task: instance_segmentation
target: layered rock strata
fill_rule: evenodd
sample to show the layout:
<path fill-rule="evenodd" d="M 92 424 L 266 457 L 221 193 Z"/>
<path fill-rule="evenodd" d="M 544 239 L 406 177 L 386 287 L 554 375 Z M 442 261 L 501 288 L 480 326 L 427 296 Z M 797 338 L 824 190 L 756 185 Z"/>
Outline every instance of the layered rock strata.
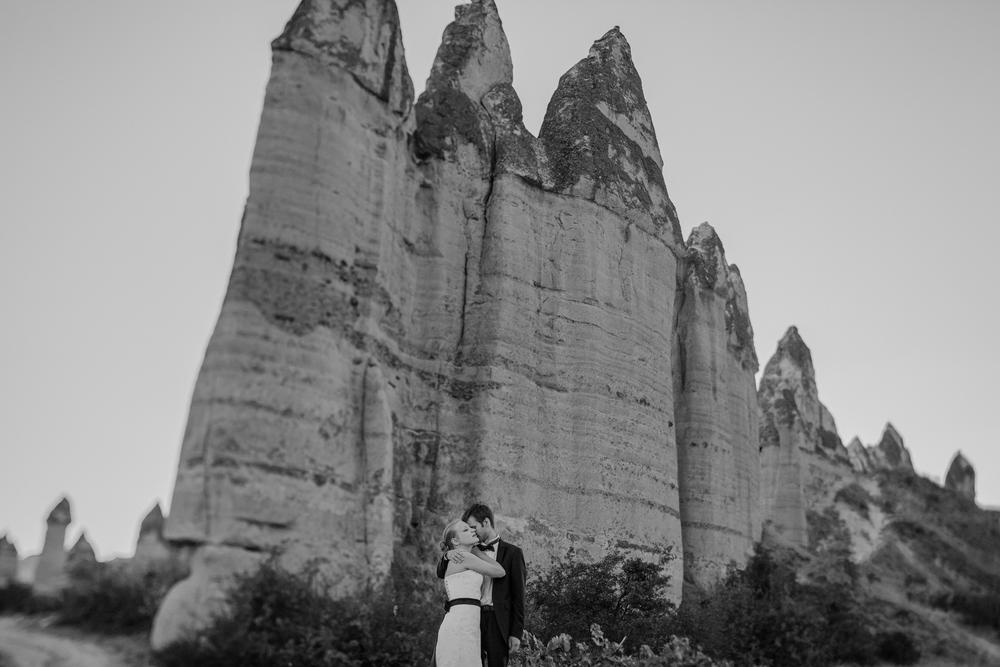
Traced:
<path fill-rule="evenodd" d="M 445 34 L 424 95 L 413 105 L 395 5 L 388 0 L 305 0 L 273 46 L 274 54 L 230 285 L 194 391 L 165 537 L 194 547 L 191 577 L 169 593 L 154 625 L 153 646 L 162 646 L 205 621 L 218 601 L 227 576 L 273 552 L 291 569 L 316 561 L 344 592 L 382 579 L 400 550 L 425 560 L 442 523 L 475 498 L 492 504 L 508 533 L 538 564 L 572 546 L 597 553 L 612 545 L 652 558 L 681 540 L 670 352 L 680 243 L 679 224 L 663 183 L 659 149 L 627 41 L 615 28 L 560 80 L 537 139 L 524 129 L 503 28 L 492 0 L 461 6 Z"/>
<path fill-rule="evenodd" d="M 945 482 L 945 487 L 974 502 L 976 497 L 975 476 L 975 470 L 969 461 L 963 456 L 961 452 L 957 452 L 953 458 L 946 473 Z"/>
<path fill-rule="evenodd" d="M 54 595 L 66 585 L 65 567 L 67 553 L 65 548 L 66 530 L 72 520 L 72 516 L 70 504 L 67 498 L 63 497 L 52 510 L 46 520 L 46 531 L 43 546 L 34 575 L 33 584 L 34 591 L 40 595 Z"/>
<path fill-rule="evenodd" d="M 758 368 L 745 290 L 737 267 L 726 262 L 723 245 L 711 226 L 705 223 L 693 230 L 687 242 L 686 271 L 679 291 L 674 354 L 679 493 L 683 543 L 685 584 L 705 588 L 719 581 L 729 567 L 742 565 L 760 536 L 759 460 L 759 419 L 754 376 Z"/>
<path fill-rule="evenodd" d="M 6 534 L 0 537 L 0 586 L 4 586 L 17 580 L 19 559 L 16 547 L 8 538 Z"/>

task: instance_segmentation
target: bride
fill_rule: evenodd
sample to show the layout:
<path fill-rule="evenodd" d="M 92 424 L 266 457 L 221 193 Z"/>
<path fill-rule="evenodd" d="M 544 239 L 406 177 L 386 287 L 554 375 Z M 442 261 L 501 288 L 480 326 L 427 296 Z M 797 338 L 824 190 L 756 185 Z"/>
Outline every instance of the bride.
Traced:
<path fill-rule="evenodd" d="M 470 553 L 475 557 L 465 557 L 460 564 L 449 559 L 444 581 L 448 601 L 446 614 L 439 629 L 435 657 L 437 667 L 482 667 L 480 624 L 480 606 L 481 588 L 484 576 L 495 578 L 504 577 L 506 572 L 499 563 L 473 548 L 479 541 L 475 530 L 462 520 L 455 520 L 444 529 L 441 546 L 442 552 L 456 549 Z"/>

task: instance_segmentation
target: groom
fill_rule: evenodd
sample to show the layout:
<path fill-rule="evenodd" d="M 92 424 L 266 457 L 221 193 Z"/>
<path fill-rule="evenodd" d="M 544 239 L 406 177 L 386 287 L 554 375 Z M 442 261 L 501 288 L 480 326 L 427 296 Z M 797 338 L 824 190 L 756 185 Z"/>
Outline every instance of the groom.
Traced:
<path fill-rule="evenodd" d="M 462 516 L 463 520 L 475 530 L 480 540 L 478 547 L 486 555 L 495 558 L 506 571 L 506 576 L 499 578 L 485 578 L 481 596 L 481 645 L 486 657 L 486 667 L 506 667 L 509 653 L 519 650 L 524 626 L 524 602 L 526 567 L 522 550 L 517 546 L 501 540 L 496 530 L 493 512 L 486 504 L 477 503 L 469 507 Z M 444 578 L 448 558 L 460 563 L 465 555 L 460 551 L 453 550 L 446 553 L 438 565 L 437 574 L 439 578 Z"/>

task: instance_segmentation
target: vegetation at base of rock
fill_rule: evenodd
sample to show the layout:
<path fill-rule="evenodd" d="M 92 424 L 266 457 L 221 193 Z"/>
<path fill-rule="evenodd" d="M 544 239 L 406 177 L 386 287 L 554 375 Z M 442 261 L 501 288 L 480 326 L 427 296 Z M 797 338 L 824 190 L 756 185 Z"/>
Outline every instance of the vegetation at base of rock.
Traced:
<path fill-rule="evenodd" d="M 1000 633 L 1000 591 L 988 594 L 979 594 L 963 592 L 940 594 L 931 600 L 932 606 L 942 609 L 957 612 L 965 624 L 976 627 L 991 628 Z"/>
<path fill-rule="evenodd" d="M 5 585 L 0 587 L 0 613 L 32 613 L 34 604 L 34 597 L 30 585 L 14 581 L 10 581 Z"/>
<path fill-rule="evenodd" d="M 671 580 L 665 569 L 673 555 L 668 551 L 654 564 L 616 551 L 592 562 L 571 551 L 529 580 L 527 595 L 527 630 L 522 650 L 512 658 L 511 667 L 550 665 L 698 666 L 874 664 L 878 661 L 912 665 L 921 655 L 912 639 L 895 627 L 880 627 L 880 619 L 866 614 L 864 597 L 857 587 L 856 569 L 837 548 L 822 552 L 810 568 L 824 574 L 803 582 L 798 575 L 802 565 L 791 553 L 759 549 L 744 569 L 731 572 L 716 588 L 677 607 L 664 596 Z M 236 577 L 230 591 L 230 608 L 201 635 L 170 646 L 156 657 L 162 667 L 213 667 L 236 664 L 248 667 L 282 664 L 333 664 L 356 667 L 427 663 L 432 655 L 439 625 L 443 616 L 441 584 L 423 568 L 395 566 L 385 586 L 342 599 L 334 599 L 329 584 L 313 570 L 296 575 L 269 561 L 256 571 Z"/>
<path fill-rule="evenodd" d="M 642 645 L 657 646 L 669 639 L 671 623 L 667 622 L 675 617 L 676 607 L 665 597 L 671 576 L 664 574 L 665 567 L 675 557 L 669 548 L 662 556 L 658 564 L 624 556 L 614 551 L 594 563 L 578 559 L 572 549 L 564 557 L 556 559 L 551 567 L 530 581 L 526 592 L 528 624 L 532 632 L 540 637 L 549 638 L 565 633 L 574 637 L 587 637 L 593 624 L 599 625 L 607 636 L 620 639 L 625 653 L 634 654 Z"/>
<path fill-rule="evenodd" d="M 395 565 L 388 583 L 378 591 L 368 591 L 343 599 L 333 599 L 328 582 L 312 568 L 301 574 L 288 572 L 273 562 L 267 562 L 255 571 L 237 576 L 229 590 L 229 612 L 216 618 L 209 628 L 199 636 L 172 645 L 157 655 L 157 662 L 164 667 L 220 667 L 228 665 L 247 667 L 267 667 L 280 664 L 333 664 L 345 667 L 374 667 L 394 665 L 426 664 L 432 654 L 438 626 L 444 613 L 441 591 L 430 585 L 424 573 L 406 571 Z"/>
<path fill-rule="evenodd" d="M 623 642 L 615 642 L 607 638 L 599 625 L 593 624 L 590 629 L 590 641 L 576 641 L 568 634 L 562 634 L 552 637 L 546 644 L 527 632 L 522 649 L 510 658 L 509 667 L 571 666 L 588 665 L 594 666 L 649 667 L 731 667 L 731 662 L 714 660 L 692 644 L 688 639 L 671 636 L 657 652 L 645 645 L 641 646 L 634 656 L 623 653 Z"/>
<path fill-rule="evenodd" d="M 149 630 L 158 607 L 172 586 L 187 575 L 187 569 L 173 559 L 152 563 L 144 569 L 119 566 L 114 563 L 82 562 L 69 570 L 69 584 L 61 594 L 57 620 L 60 624 L 69 625 L 104 634 L 126 634 Z"/>

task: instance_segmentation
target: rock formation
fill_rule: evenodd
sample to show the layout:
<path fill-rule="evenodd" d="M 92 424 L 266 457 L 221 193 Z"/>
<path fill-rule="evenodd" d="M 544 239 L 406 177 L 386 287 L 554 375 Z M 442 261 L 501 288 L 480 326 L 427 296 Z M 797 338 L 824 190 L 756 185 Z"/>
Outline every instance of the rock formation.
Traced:
<path fill-rule="evenodd" d="M 769 360 L 761 377 L 758 398 L 761 414 L 760 439 L 762 516 L 780 535 L 795 545 L 806 546 L 808 539 L 806 511 L 830 505 L 838 488 L 849 482 L 852 474 L 851 457 L 837 433 L 835 423 L 828 409 L 820 402 L 810 350 L 803 341 L 796 327 L 791 326 L 782 338 L 773 357 Z"/>
<path fill-rule="evenodd" d="M 680 500 L 685 582 L 705 588 L 718 581 L 731 565 L 742 565 L 760 536 L 758 411 L 754 376 L 758 368 L 745 290 L 736 265 L 727 265 L 723 247 L 713 228 L 706 223 L 692 231 L 687 243 L 686 272 L 679 292 L 674 363 Z"/>
<path fill-rule="evenodd" d="M 171 557 L 172 551 L 164 539 L 163 534 L 165 519 L 159 504 L 157 502 L 141 521 L 134 554 L 132 561 L 133 565 L 142 566 Z"/>
<path fill-rule="evenodd" d="M 275 53 L 250 174 L 250 189 L 228 290 L 195 387 L 165 536 L 195 548 L 191 576 L 168 594 L 153 626 L 153 644 L 160 647 L 207 620 L 228 576 L 273 552 L 291 569 L 316 561 L 342 592 L 381 580 L 401 549 L 425 556 L 442 524 L 474 498 L 491 503 L 506 531 L 540 564 L 571 546 L 600 553 L 612 545 L 652 558 L 681 542 L 671 349 L 681 240 L 678 221 L 661 176 L 662 159 L 627 41 L 615 28 L 560 80 L 537 140 L 523 127 L 506 38 L 493 0 L 460 6 L 446 31 L 426 89 L 414 105 L 395 6 L 390 0 L 304 0 L 273 47 Z"/>
<path fill-rule="evenodd" d="M 92 546 L 88 540 L 85 533 L 81 533 L 77 541 L 67 554 L 65 566 L 68 572 L 77 567 L 95 564 L 97 561 L 95 552 Z"/>
<path fill-rule="evenodd" d="M 4 586 L 9 583 L 17 580 L 18 570 L 18 553 L 16 547 L 8 538 L 6 534 L 0 537 L 0 586 Z"/>
<path fill-rule="evenodd" d="M 67 498 L 63 497 L 56 505 L 48 516 L 46 522 L 47 526 L 42 550 L 35 573 L 33 583 L 34 591 L 41 595 L 53 595 L 66 585 L 65 566 L 67 553 L 65 548 L 66 530 L 72 519 L 70 504 Z"/>
<path fill-rule="evenodd" d="M 851 441 L 847 447 L 849 457 L 851 465 L 858 473 L 865 474 L 871 472 L 873 468 L 873 464 L 869 455 L 868 450 L 856 435 Z"/>
<path fill-rule="evenodd" d="M 945 487 L 974 502 L 976 494 L 975 485 L 975 471 L 972 465 L 959 451 L 955 454 L 948 468 L 945 480 Z"/>
<path fill-rule="evenodd" d="M 914 471 L 910 455 L 904 444 L 902 437 L 891 423 L 887 423 L 878 444 L 868 449 L 873 469 L 890 470 L 901 470 L 913 473 Z"/>

